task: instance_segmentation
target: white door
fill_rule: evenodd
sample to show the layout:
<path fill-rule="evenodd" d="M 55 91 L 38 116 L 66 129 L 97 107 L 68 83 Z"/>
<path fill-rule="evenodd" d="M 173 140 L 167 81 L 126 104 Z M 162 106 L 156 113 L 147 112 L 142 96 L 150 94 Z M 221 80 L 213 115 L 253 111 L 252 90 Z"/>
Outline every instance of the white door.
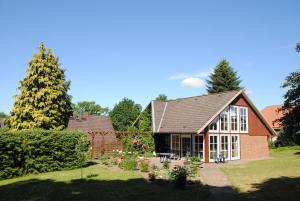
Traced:
<path fill-rule="evenodd" d="M 235 160 L 240 159 L 240 146 L 239 135 L 231 135 L 231 160 Z"/>
<path fill-rule="evenodd" d="M 228 135 L 220 135 L 220 151 L 219 156 L 224 156 L 225 158 L 225 160 L 230 160 L 230 136 Z"/>
<path fill-rule="evenodd" d="M 210 135 L 209 136 L 209 162 L 214 162 L 217 157 L 218 157 L 219 153 L 219 142 L 218 144 L 219 140 L 218 137 L 220 136 L 216 135 L 212 135 L 214 134 Z"/>
<path fill-rule="evenodd" d="M 193 155 L 199 158 L 200 158 L 201 161 L 204 161 L 204 146 L 205 148 L 204 143 L 204 136 L 202 135 L 194 135 L 193 142 L 193 150 L 194 148 L 193 153 L 194 151 Z"/>

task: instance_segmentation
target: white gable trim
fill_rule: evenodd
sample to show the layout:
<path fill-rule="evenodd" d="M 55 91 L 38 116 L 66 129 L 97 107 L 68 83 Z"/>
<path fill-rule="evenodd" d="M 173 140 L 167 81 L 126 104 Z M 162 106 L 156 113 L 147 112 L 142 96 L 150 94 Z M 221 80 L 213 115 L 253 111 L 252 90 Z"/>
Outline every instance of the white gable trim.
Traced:
<path fill-rule="evenodd" d="M 218 112 L 203 125 L 197 132 L 198 134 L 204 130 L 219 114 L 234 100 L 245 90 L 242 89 L 222 107 Z"/>
<path fill-rule="evenodd" d="M 151 101 L 151 107 L 152 113 L 151 111 L 152 115 L 152 128 L 153 132 L 157 132 L 156 131 L 155 128 L 156 130 L 155 125 L 155 116 L 154 112 L 155 114 L 154 105 L 154 101 Z"/>
<path fill-rule="evenodd" d="M 161 119 L 158 127 L 158 131 L 157 132 L 161 131 L 160 130 L 161 125 L 163 120 L 163 118 L 165 114 L 166 109 L 168 104 L 168 102 L 166 102 L 165 105 Z"/>

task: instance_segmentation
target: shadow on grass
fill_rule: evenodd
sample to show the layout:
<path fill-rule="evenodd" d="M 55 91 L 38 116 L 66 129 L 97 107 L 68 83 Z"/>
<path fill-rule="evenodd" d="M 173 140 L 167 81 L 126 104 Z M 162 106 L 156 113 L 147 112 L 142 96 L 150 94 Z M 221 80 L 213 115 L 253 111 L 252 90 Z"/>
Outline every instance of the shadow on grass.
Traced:
<path fill-rule="evenodd" d="M 31 179 L 0 186 L 0 200 L 7 201 L 35 200 L 36 201 L 93 201 L 97 200 L 104 201 L 188 201 L 196 200 L 199 201 L 203 200 L 224 201 L 236 200 L 237 201 L 255 201 L 299 201 L 300 195 L 300 178 L 294 178 L 282 177 L 280 178 L 270 179 L 262 183 L 257 184 L 253 184 L 254 190 L 250 192 L 240 193 L 232 193 L 235 191 L 230 187 L 218 187 L 210 186 L 212 194 L 207 199 L 207 194 L 200 189 L 180 190 L 175 190 L 171 185 L 164 185 L 148 184 L 142 179 L 118 180 L 97 180 L 93 178 L 81 180 L 73 180 L 67 183 L 50 180 Z"/>
<path fill-rule="evenodd" d="M 295 152 L 294 154 L 296 155 L 300 155 L 300 150 L 299 152 Z"/>
<path fill-rule="evenodd" d="M 160 185 L 146 183 L 142 178 L 138 179 L 122 180 L 98 180 L 92 177 L 91 179 L 75 180 L 66 183 L 58 181 L 50 180 L 30 179 L 25 181 L 21 181 L 1 186 L 0 187 L 0 201 L 19 201 L 23 200 L 46 201 L 97 201 L 164 201 L 182 201 L 203 200 L 200 189 L 180 190 L 175 190 L 172 186 L 168 185 L 158 186 Z"/>
<path fill-rule="evenodd" d="M 210 186 L 212 194 L 208 200 L 220 201 L 228 201 L 232 200 L 237 201 L 300 201 L 300 178 L 280 177 L 282 178 L 274 178 L 264 181 L 266 182 L 260 183 L 252 184 L 252 186 L 255 190 L 248 192 L 240 193 L 236 191 L 235 195 L 230 194 L 230 191 L 234 192 L 232 188 L 228 187 L 218 187 Z"/>

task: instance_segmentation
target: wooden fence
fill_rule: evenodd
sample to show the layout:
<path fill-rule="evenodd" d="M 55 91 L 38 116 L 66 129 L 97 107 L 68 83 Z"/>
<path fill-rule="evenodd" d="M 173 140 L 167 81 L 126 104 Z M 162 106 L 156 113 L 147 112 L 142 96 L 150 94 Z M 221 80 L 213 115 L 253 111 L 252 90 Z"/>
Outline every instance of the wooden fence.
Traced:
<path fill-rule="evenodd" d="M 149 132 L 121 131 L 90 131 L 89 130 L 88 135 L 91 141 L 91 155 L 92 159 L 94 159 L 98 158 L 98 156 L 105 154 L 112 154 L 114 149 L 115 150 L 123 150 L 123 141 L 116 137 L 116 135 L 120 135 L 137 134 L 142 134 L 149 133 Z"/>

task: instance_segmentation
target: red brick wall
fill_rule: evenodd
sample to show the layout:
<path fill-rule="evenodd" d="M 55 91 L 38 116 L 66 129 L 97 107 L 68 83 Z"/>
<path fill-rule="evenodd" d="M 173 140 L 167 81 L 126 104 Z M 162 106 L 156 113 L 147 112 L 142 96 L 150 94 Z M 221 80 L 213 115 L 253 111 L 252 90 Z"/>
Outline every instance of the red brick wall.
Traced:
<path fill-rule="evenodd" d="M 271 136 L 271 133 L 263 123 L 262 121 L 250 106 L 243 97 L 240 96 L 235 100 L 233 104 L 239 106 L 249 107 L 248 108 L 248 119 L 249 131 L 249 135 L 262 136 Z"/>
<path fill-rule="evenodd" d="M 240 153 L 241 159 L 254 159 L 265 158 L 269 156 L 269 153 L 267 136 L 252 136 L 245 134 L 240 134 Z"/>

